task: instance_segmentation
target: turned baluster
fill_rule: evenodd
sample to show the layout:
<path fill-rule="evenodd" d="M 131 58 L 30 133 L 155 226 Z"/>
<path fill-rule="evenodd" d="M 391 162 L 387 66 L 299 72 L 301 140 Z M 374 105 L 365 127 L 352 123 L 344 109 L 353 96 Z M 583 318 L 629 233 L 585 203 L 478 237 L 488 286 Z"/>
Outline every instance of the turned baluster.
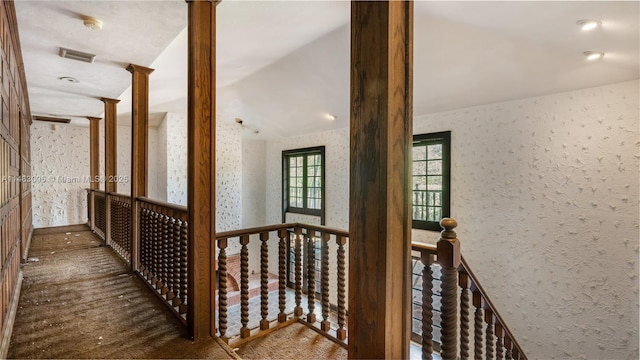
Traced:
<path fill-rule="evenodd" d="M 422 276 L 422 360 L 431 360 L 433 352 L 433 288 L 433 274 L 431 266 L 432 262 L 432 254 L 426 250 L 421 250 L 421 261 L 423 265 Z"/>
<path fill-rule="evenodd" d="M 173 240 L 175 224 L 176 220 L 174 217 L 170 217 L 168 223 L 167 236 L 167 241 L 166 245 L 167 249 L 167 274 L 165 286 L 167 287 L 168 291 L 166 295 L 167 300 L 172 300 L 174 296 L 173 290 L 175 286 L 174 279 L 174 272 L 173 268 L 174 260 L 174 251 Z"/>
<path fill-rule="evenodd" d="M 152 278 L 152 285 L 155 285 L 157 278 L 157 263 L 156 261 L 158 253 L 157 244 L 157 213 L 149 208 L 150 214 L 150 237 L 149 239 L 151 247 L 150 257 L 148 265 L 150 269 L 150 274 Z"/>
<path fill-rule="evenodd" d="M 316 232 L 307 229 L 307 297 L 308 313 L 307 318 L 307 322 L 312 323 L 316 322 L 315 305 L 315 238 Z"/>
<path fill-rule="evenodd" d="M 496 345 L 495 343 L 496 349 L 496 359 L 498 360 L 502 360 L 503 358 L 503 352 L 504 346 L 503 344 L 504 330 L 502 326 L 499 322 L 496 321 L 495 327 Z"/>
<path fill-rule="evenodd" d="M 494 317 L 492 311 L 487 307 L 485 310 L 486 334 L 485 332 L 486 357 L 488 359 L 494 359 L 494 323 L 493 325 Z"/>
<path fill-rule="evenodd" d="M 181 303 L 179 309 L 179 314 L 184 314 L 187 312 L 188 292 L 188 225 L 188 221 L 182 221 L 180 231 L 180 285 L 181 283 L 180 295 Z"/>
<path fill-rule="evenodd" d="M 143 275 L 145 275 L 148 273 L 147 266 L 148 258 L 147 260 L 148 255 L 147 246 L 148 220 L 147 212 L 145 208 L 141 208 L 140 215 L 140 244 L 141 242 L 140 249 L 140 269 Z"/>
<path fill-rule="evenodd" d="M 474 318 L 474 360 L 483 360 L 483 304 L 484 302 L 481 294 L 478 290 L 474 290 L 472 294 L 473 294 L 473 305 L 475 309 Z"/>
<path fill-rule="evenodd" d="M 261 247 L 261 256 L 260 260 L 261 268 L 261 313 L 260 330 L 265 330 L 269 329 L 268 312 L 268 298 L 269 294 L 268 287 L 268 245 L 269 233 L 267 232 L 260 233 Z"/>
<path fill-rule="evenodd" d="M 124 234 L 125 243 L 124 241 L 125 246 L 125 250 L 128 258 L 132 251 L 131 247 L 132 245 L 131 236 L 132 238 L 131 227 L 131 219 L 132 215 L 133 207 L 131 203 L 127 203 L 125 211 L 124 223 L 124 227 L 125 231 Z"/>
<path fill-rule="evenodd" d="M 219 296 L 218 300 L 219 326 L 220 337 L 224 342 L 228 343 L 228 339 L 226 335 L 227 327 L 227 256 L 226 251 L 227 245 L 227 238 L 218 240 L 219 253 L 218 258 L 218 267 L 219 287 L 218 292 Z"/>
<path fill-rule="evenodd" d="M 169 258 L 168 258 L 170 235 L 169 230 L 170 218 L 164 214 L 162 217 L 162 238 L 161 269 L 161 282 L 162 286 L 161 290 L 161 294 L 165 295 L 168 291 L 168 264 Z"/>
<path fill-rule="evenodd" d="M 346 293 L 345 289 L 346 285 L 346 259 L 344 246 L 346 243 L 346 237 L 342 236 L 336 236 L 336 242 L 338 246 L 337 255 L 337 283 L 338 287 L 337 294 L 337 305 L 338 327 L 336 331 L 336 337 L 340 340 L 345 340 L 347 336 L 347 332 L 345 328 L 346 318 Z"/>
<path fill-rule="evenodd" d="M 176 219 L 173 225 L 173 237 L 172 241 L 173 247 L 173 253 L 172 257 L 173 263 L 173 288 L 174 296 L 172 304 L 174 307 L 180 305 L 180 288 L 181 284 L 180 267 L 180 232 L 181 220 Z"/>
<path fill-rule="evenodd" d="M 321 323 L 321 329 L 327 333 L 330 329 L 329 313 L 330 311 L 329 286 L 329 246 L 330 234 L 326 233 L 321 233 L 321 289 L 322 311 L 322 315 L 323 319 Z"/>
<path fill-rule="evenodd" d="M 285 312 L 286 306 L 286 261 L 287 249 L 286 242 L 288 239 L 288 229 L 281 229 L 278 231 L 279 241 L 279 307 L 278 322 L 285 322 L 287 317 Z"/>
<path fill-rule="evenodd" d="M 517 347 L 514 346 L 512 351 L 513 357 L 514 360 L 519 360 L 521 359 L 521 355 Z"/>
<path fill-rule="evenodd" d="M 442 359 L 457 359 L 458 342 L 457 335 L 458 331 L 457 324 L 458 319 L 457 290 L 458 283 L 457 274 L 457 268 L 461 262 L 460 247 L 456 234 L 453 230 L 457 225 L 455 219 L 445 218 L 440 221 L 440 225 L 445 229 L 441 232 L 441 236 L 437 244 L 438 263 L 441 265 L 441 279 L 442 285 L 441 296 L 442 302 L 441 309 L 442 323 L 441 321 L 442 334 L 441 338 L 442 346 L 441 353 Z"/>
<path fill-rule="evenodd" d="M 241 259 L 241 321 L 242 327 L 240 331 L 241 338 L 246 338 L 250 336 L 250 330 L 247 326 L 249 319 L 249 279 L 248 281 L 249 273 L 249 259 L 248 250 L 249 236 L 247 235 L 240 236 L 241 252 L 240 261 Z"/>
<path fill-rule="evenodd" d="M 460 294 L 460 357 L 463 359 L 468 359 L 470 350 L 469 344 L 470 338 L 470 327 L 469 323 L 470 319 L 470 315 L 469 311 L 470 305 L 470 290 L 471 282 L 467 273 L 462 270 L 459 274 L 459 285 L 461 289 Z"/>
<path fill-rule="evenodd" d="M 297 227 L 294 229 L 295 235 L 295 263 L 294 267 L 295 271 L 295 302 L 296 306 L 294 310 L 294 316 L 301 316 L 303 312 L 301 305 L 302 283 L 302 228 Z"/>
<path fill-rule="evenodd" d="M 504 340 L 505 354 L 505 359 L 508 360 L 513 360 L 512 347 L 513 346 L 512 343 L 511 338 L 508 336 L 506 336 Z"/>

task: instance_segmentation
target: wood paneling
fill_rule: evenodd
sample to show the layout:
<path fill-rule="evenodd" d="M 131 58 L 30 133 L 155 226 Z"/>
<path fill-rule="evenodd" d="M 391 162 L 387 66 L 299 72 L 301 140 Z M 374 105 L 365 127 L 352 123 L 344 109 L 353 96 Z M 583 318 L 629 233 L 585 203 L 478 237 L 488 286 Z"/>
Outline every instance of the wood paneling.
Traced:
<path fill-rule="evenodd" d="M 20 284 L 20 260 L 27 258 L 32 229 L 31 212 L 31 183 L 30 134 L 31 117 L 19 39 L 14 5 L 12 1 L 1 1 L 0 6 L 0 269 L 0 323 L 3 338 L 0 347 L 0 357 L 5 357 L 9 342 L 8 334 L 17 304 Z"/>
<path fill-rule="evenodd" d="M 353 1 L 351 9 L 351 97 L 350 190 L 349 295 L 349 357 L 357 359 L 386 358 L 409 358 L 410 320 L 410 216 L 409 202 L 412 119 L 412 54 L 413 2 L 395 1 L 365 2 Z"/>
<path fill-rule="evenodd" d="M 209 1 L 188 1 L 188 220 L 189 242 L 188 246 L 189 280 L 189 307 L 187 321 L 189 331 L 195 340 L 205 339 L 215 335 L 215 298 L 213 294 L 216 286 L 212 284 L 212 274 L 215 273 L 211 242 L 215 235 L 215 73 L 215 51 L 216 3 Z"/>

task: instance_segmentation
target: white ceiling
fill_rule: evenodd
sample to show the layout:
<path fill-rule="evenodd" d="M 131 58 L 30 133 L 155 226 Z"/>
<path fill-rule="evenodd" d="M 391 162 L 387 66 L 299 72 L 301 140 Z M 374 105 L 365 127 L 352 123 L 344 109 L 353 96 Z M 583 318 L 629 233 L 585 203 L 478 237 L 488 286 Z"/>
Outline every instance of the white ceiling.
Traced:
<path fill-rule="evenodd" d="M 416 115 L 583 88 L 639 78 L 639 2 L 631 2 L 487 2 L 417 1 L 415 5 L 414 82 L 414 111 Z M 120 97 L 119 118 L 125 121 L 130 110 L 130 74 L 124 69 L 129 62 L 157 69 L 150 76 L 150 113 L 157 114 L 168 111 L 186 113 L 186 3 L 182 1 L 33 1 L 17 0 L 16 7 L 32 110 L 34 114 L 101 116 L 104 108 L 98 97 Z M 224 122 L 240 116 L 250 128 L 261 130 L 257 138 L 280 137 L 347 126 L 349 110 L 349 1 L 244 1 L 224 0 L 217 8 L 217 86 L 221 94 L 217 106 Z M 95 64 L 87 64 L 57 57 L 59 46 L 98 54 Z M 580 31 L 575 21 L 586 18 L 602 20 L 602 27 L 589 33 Z M 81 15 L 95 16 L 105 22 L 103 30 L 97 31 L 84 28 Z M 583 51 L 605 51 L 605 58 L 595 62 L 585 61 Z M 72 84 L 57 80 L 62 76 L 75 76 L 81 83 Z M 338 121 L 326 121 L 326 113 L 336 114 Z"/>

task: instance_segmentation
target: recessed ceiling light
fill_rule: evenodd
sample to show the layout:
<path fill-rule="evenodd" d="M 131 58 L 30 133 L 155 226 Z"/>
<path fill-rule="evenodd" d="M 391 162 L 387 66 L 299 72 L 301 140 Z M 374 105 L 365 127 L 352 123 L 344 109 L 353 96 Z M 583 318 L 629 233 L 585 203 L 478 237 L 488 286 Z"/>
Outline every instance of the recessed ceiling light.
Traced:
<path fill-rule="evenodd" d="M 582 19 L 584 20 L 579 20 L 577 23 L 581 28 L 582 31 L 587 31 L 592 30 L 602 25 L 601 21 L 590 19 Z"/>
<path fill-rule="evenodd" d="M 83 18 L 83 20 L 84 26 L 93 30 L 101 30 L 103 25 L 102 21 L 98 19 L 92 17 L 88 17 L 88 16 Z"/>
<path fill-rule="evenodd" d="M 59 77 L 59 80 L 71 83 L 79 83 L 79 80 L 73 77 L 65 76 L 61 77 Z"/>
<path fill-rule="evenodd" d="M 589 61 L 594 61 L 600 59 L 604 56 L 604 53 L 601 52 L 587 51 L 583 53 Z"/>
<path fill-rule="evenodd" d="M 332 114 L 326 114 L 326 118 L 331 121 L 333 121 L 337 120 L 337 116 Z"/>

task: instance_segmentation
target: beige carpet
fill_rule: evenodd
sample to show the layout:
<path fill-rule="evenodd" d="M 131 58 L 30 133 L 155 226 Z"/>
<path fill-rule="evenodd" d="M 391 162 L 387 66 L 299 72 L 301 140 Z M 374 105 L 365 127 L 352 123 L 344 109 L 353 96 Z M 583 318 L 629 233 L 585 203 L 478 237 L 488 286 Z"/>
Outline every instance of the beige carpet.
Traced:
<path fill-rule="evenodd" d="M 237 354 L 244 359 L 347 359 L 347 350 L 304 325 L 299 323 L 295 323 L 284 328 L 275 331 L 266 336 L 254 340 L 240 347 Z"/>
<path fill-rule="evenodd" d="M 231 350 L 215 341 L 194 343 L 187 339 L 184 326 L 138 277 L 128 272 L 124 264 L 110 249 L 103 246 L 98 238 L 84 227 L 35 231 L 32 241 L 29 263 L 22 267 L 24 279 L 15 323 L 7 358 L 45 358 L 49 359 L 74 358 L 185 358 L 231 359 L 238 358 Z"/>

